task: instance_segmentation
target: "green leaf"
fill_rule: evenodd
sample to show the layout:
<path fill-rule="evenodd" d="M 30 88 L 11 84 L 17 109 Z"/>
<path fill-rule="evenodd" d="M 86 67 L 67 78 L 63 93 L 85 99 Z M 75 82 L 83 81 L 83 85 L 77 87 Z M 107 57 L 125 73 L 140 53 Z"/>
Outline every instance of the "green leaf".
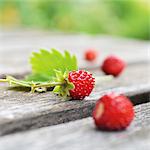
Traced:
<path fill-rule="evenodd" d="M 55 93 L 61 96 L 63 96 L 64 100 L 68 100 L 70 95 L 69 91 L 74 88 L 74 87 L 73 83 L 70 83 L 68 79 L 69 70 L 70 71 L 77 70 L 77 61 L 75 56 L 71 56 L 69 52 L 67 51 L 64 52 L 64 54 L 62 54 L 58 51 L 54 49 L 53 49 L 50 51 L 48 51 L 43 49 L 39 51 L 41 52 L 36 52 L 32 53 L 32 57 L 31 57 L 30 61 L 32 68 L 32 74 L 28 75 L 24 80 L 20 80 L 13 78 L 15 77 L 7 76 L 6 79 L 0 79 L 0 82 L 7 82 L 11 85 L 13 85 L 16 87 L 26 87 L 31 89 L 31 92 L 36 92 L 34 91 L 41 92 L 46 92 L 50 87 L 54 88 L 53 91 Z"/>
<path fill-rule="evenodd" d="M 42 82 L 49 81 L 53 80 L 54 77 L 56 77 L 56 70 L 60 71 L 63 75 L 66 71 L 71 71 L 76 70 L 78 69 L 77 64 L 77 60 L 75 56 L 73 55 L 72 57 L 71 54 L 67 51 L 65 51 L 64 54 L 61 53 L 55 49 L 51 49 L 51 51 L 46 51 L 48 50 L 41 49 L 40 52 L 33 52 L 30 61 L 32 68 L 32 75 L 28 76 L 26 79 L 29 81 L 40 81 Z"/>
<path fill-rule="evenodd" d="M 38 83 L 43 82 L 50 81 L 53 79 L 49 76 L 45 76 L 41 74 L 31 74 L 29 76 L 28 74 L 25 78 L 25 81 L 29 81 L 40 82 Z"/>

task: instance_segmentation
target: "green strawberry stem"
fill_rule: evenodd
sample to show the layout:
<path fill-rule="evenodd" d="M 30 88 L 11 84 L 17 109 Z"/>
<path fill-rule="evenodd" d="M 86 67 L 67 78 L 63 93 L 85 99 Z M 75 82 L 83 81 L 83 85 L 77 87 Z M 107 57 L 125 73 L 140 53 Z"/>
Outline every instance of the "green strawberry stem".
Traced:
<path fill-rule="evenodd" d="M 24 81 L 16 79 L 11 76 L 7 76 L 6 79 L 0 79 L 0 82 L 8 82 L 11 86 L 12 84 L 18 86 L 30 87 L 31 88 L 31 92 L 35 92 L 35 90 L 40 91 L 39 89 L 42 88 L 42 89 L 46 88 L 53 87 L 60 85 L 63 85 L 67 82 L 53 82 L 39 83 Z"/>
<path fill-rule="evenodd" d="M 11 85 L 20 86 L 27 87 L 31 88 L 31 92 L 34 93 L 35 91 L 40 92 L 46 91 L 47 89 L 47 88 L 59 86 L 66 87 L 64 86 L 68 85 L 68 82 L 65 80 L 54 82 L 49 82 L 51 81 L 41 83 L 30 81 L 32 82 L 20 80 L 16 79 L 15 78 L 11 76 L 7 76 L 6 79 L 0 79 L 0 82 L 8 82 L 10 86 Z M 103 76 L 95 77 L 96 83 L 97 84 L 99 84 L 104 81 L 109 81 L 113 79 L 114 77 L 111 75 L 105 75 L 107 76 Z M 70 88 L 72 89 L 73 87 L 71 86 Z"/>
<path fill-rule="evenodd" d="M 34 90 L 41 91 L 39 90 L 40 88 L 45 89 L 44 92 L 45 90 L 46 92 L 46 88 L 53 87 L 60 85 L 64 85 L 66 83 L 64 82 L 49 82 L 45 83 L 33 84 L 31 86 L 31 92 L 33 93 L 36 91 Z"/>
<path fill-rule="evenodd" d="M 0 79 L 0 82 L 9 82 L 5 79 Z"/>
<path fill-rule="evenodd" d="M 65 84 L 65 82 L 50 82 L 46 83 L 42 83 L 33 85 L 34 88 L 47 87 L 52 87 Z"/>
<path fill-rule="evenodd" d="M 7 76 L 6 79 L 0 79 L 0 82 L 8 82 L 11 86 L 13 84 L 27 87 L 30 87 L 30 84 L 27 82 L 13 78 L 12 76 Z"/>

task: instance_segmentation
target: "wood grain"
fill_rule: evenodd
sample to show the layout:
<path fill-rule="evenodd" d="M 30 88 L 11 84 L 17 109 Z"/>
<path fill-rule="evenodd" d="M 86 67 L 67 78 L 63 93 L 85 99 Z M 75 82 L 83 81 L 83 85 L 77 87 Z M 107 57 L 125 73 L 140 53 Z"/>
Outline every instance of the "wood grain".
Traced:
<path fill-rule="evenodd" d="M 0 139 L 0 144 L 1 150 L 21 150 L 35 150 L 59 150 L 57 149 L 66 150 L 92 150 L 90 149 L 97 150 L 101 149 L 104 150 L 143 150 L 149 150 L 150 144 L 150 103 L 146 103 L 136 106 L 135 107 L 135 113 L 136 115 L 134 120 L 127 130 L 119 132 L 103 132 L 96 129 L 93 122 L 92 118 L 88 118 L 59 125 L 50 127 L 42 128 L 37 130 L 24 132 L 25 133 L 20 133 L 6 136 Z"/>
<path fill-rule="evenodd" d="M 120 38 L 107 36 L 97 36 L 79 35 L 61 34 L 41 32 L 25 31 L 11 32 L 1 31 L 0 34 L 0 74 L 21 74 L 30 71 L 30 68 L 28 63 L 28 59 L 32 51 L 37 51 L 41 48 L 45 48 L 48 49 L 52 48 L 56 48 L 62 51 L 67 49 L 74 54 L 76 54 L 79 61 L 79 68 L 93 68 L 93 66 L 99 66 L 100 64 L 107 55 L 112 54 L 117 55 L 121 57 L 129 63 L 145 61 L 149 61 L 148 51 L 150 44 L 150 42 L 146 41 L 136 41 L 138 40 Z M 84 59 L 84 53 L 85 49 L 93 47 L 99 51 L 99 57 L 95 63 L 87 63 Z"/>
<path fill-rule="evenodd" d="M 121 57 L 127 62 L 128 66 L 124 73 L 119 77 L 110 82 L 103 82 L 97 85 L 92 94 L 83 101 L 72 101 L 64 102 L 58 97 L 50 93 L 36 94 L 38 93 L 32 94 L 27 91 L 25 92 L 22 90 L 15 91 L 8 89 L 6 84 L 0 84 L 0 135 L 4 135 L 14 133 L 21 131 L 27 131 L 30 129 L 36 129 L 42 127 L 54 125 L 87 117 L 91 116 L 91 112 L 97 100 L 106 93 L 110 92 L 123 93 L 130 97 L 135 106 L 142 103 L 150 102 L 150 78 L 149 50 L 150 42 L 130 40 L 107 36 L 98 36 L 76 35 L 52 34 L 54 33 L 26 31 L 12 32 L 0 31 L 0 78 L 4 77 L 6 74 L 10 74 L 20 78 L 30 72 L 30 67 L 28 63 L 28 58 L 32 51 L 36 51 L 42 48 L 50 49 L 52 47 L 56 48 L 62 51 L 66 49 L 72 53 L 77 55 L 79 62 L 79 67 L 90 71 L 96 76 L 102 76 L 103 74 L 99 69 L 101 63 L 106 56 L 112 53 Z M 146 146 L 150 147 L 149 142 L 150 135 L 146 133 L 150 132 L 149 123 L 149 103 L 141 105 L 135 107 L 137 113 L 135 121 L 127 131 L 128 132 L 114 133 L 110 133 L 96 132 L 94 129 L 91 118 L 69 123 L 71 124 L 64 124 L 46 128 L 32 132 L 7 136 L 4 139 L 0 138 L 0 149 L 5 150 L 12 149 L 16 150 L 20 149 L 43 149 L 57 149 L 62 148 L 66 150 L 77 149 L 87 150 L 92 148 L 97 149 L 100 147 L 105 150 L 112 149 L 130 150 L 136 149 L 142 150 L 140 149 L 148 150 Z M 85 49 L 91 47 L 96 48 L 99 52 L 99 57 L 95 63 L 87 63 L 83 58 Z M 105 144 L 107 140 L 109 144 Z"/>
<path fill-rule="evenodd" d="M 138 65 L 136 64 L 127 67 L 126 71 L 118 78 L 112 81 L 98 84 L 92 94 L 83 101 L 72 101 L 64 102 L 58 97 L 49 92 L 41 94 L 32 94 L 28 92 L 8 90 L 5 85 L 2 85 L 0 91 L 0 135 L 8 134 L 14 132 L 31 129 L 37 128 L 45 126 L 53 125 L 79 119 L 90 116 L 93 107 L 95 103 L 100 97 L 106 93 L 110 92 L 123 93 L 130 97 L 134 104 L 138 104 L 150 101 L 149 100 L 150 85 L 148 73 L 146 74 L 149 65 L 146 63 Z M 102 74 L 100 71 L 93 71 L 94 75 L 98 76 Z"/>

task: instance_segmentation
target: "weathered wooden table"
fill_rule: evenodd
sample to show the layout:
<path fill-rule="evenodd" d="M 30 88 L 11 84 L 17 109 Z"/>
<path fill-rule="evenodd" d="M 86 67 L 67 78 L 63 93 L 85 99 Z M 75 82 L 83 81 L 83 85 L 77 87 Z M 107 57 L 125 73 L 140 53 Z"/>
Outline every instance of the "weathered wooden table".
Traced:
<path fill-rule="evenodd" d="M 38 50 L 40 48 L 45 48 L 49 49 L 52 47 L 62 50 L 67 49 L 76 54 L 78 58 L 80 67 L 90 71 L 95 75 L 101 76 L 103 72 L 100 72 L 99 66 L 105 56 L 112 53 L 124 58 L 128 63 L 127 68 L 123 74 L 119 77 L 110 82 L 103 82 L 96 86 L 92 94 L 83 101 L 71 101 L 63 102 L 56 96 L 49 92 L 40 94 L 32 94 L 28 92 L 8 90 L 6 84 L 0 84 L 0 150 L 53 150 L 57 149 L 70 150 L 91 150 L 89 149 L 98 150 L 100 149 L 105 150 L 150 150 L 150 79 L 149 48 L 150 42 L 121 39 L 104 36 L 91 37 L 86 35 L 65 35 L 26 31 L 16 32 L 4 32 L 0 31 L 0 77 L 2 78 L 6 74 L 10 74 L 20 78 L 31 71 L 27 60 L 32 51 Z M 92 118 L 90 116 L 95 103 L 101 96 L 108 92 L 112 92 L 123 93 L 130 97 L 135 106 L 136 117 L 130 127 L 126 131 L 118 132 L 102 132 L 95 129 Z M 96 47 L 100 52 L 100 56 L 97 62 L 91 64 L 84 61 L 83 57 L 84 49 L 90 47 Z"/>

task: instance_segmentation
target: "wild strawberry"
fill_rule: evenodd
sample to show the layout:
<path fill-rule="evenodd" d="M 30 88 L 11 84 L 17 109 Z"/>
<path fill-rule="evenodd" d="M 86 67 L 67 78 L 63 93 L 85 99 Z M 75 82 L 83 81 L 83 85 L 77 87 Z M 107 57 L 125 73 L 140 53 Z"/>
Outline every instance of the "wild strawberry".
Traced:
<path fill-rule="evenodd" d="M 123 95 L 109 94 L 104 96 L 98 100 L 95 107 L 93 111 L 93 118 L 97 127 L 100 129 L 105 130 L 120 130 L 124 129 L 130 124 L 134 117 L 134 111 L 133 106 L 130 100 L 126 97 Z"/>
<path fill-rule="evenodd" d="M 94 61 L 97 57 L 97 51 L 93 49 L 88 49 L 85 53 L 85 59 L 88 61 Z"/>
<path fill-rule="evenodd" d="M 108 56 L 104 61 L 101 68 L 102 68 L 103 71 L 107 74 L 114 75 L 112 76 L 117 76 L 124 70 L 125 66 L 125 62 L 121 59 L 115 56 Z"/>
<path fill-rule="evenodd" d="M 73 71 L 69 73 L 69 75 L 68 79 L 70 82 L 74 84 L 74 89 L 73 89 L 69 91 L 70 93 L 70 97 L 71 95 L 72 99 L 78 99 L 82 100 L 83 99 L 87 96 L 89 96 L 92 91 L 94 87 L 95 82 L 95 78 L 92 77 L 92 74 L 89 73 L 85 71 L 81 70 L 77 71 Z"/>
<path fill-rule="evenodd" d="M 87 72 L 82 70 L 77 71 L 73 71 L 73 70 L 77 70 L 78 66 L 77 64 L 77 60 L 75 55 L 72 56 L 69 52 L 70 51 L 65 51 L 62 55 L 58 50 L 54 49 L 50 50 L 52 51 L 41 49 L 39 53 L 35 52 L 32 53 L 32 58 L 31 56 L 30 62 L 32 66 L 32 74 L 26 77 L 25 81 L 19 80 L 11 76 L 6 76 L 6 79 L 0 79 L 0 83 L 2 82 L 6 82 L 15 86 L 18 86 L 30 88 L 32 93 L 36 92 L 45 92 L 49 90 L 51 90 L 56 94 L 63 97 L 61 98 L 64 100 L 69 100 L 70 98 L 75 99 L 82 99 L 90 94 L 94 88 L 95 80 L 90 73 Z"/>

